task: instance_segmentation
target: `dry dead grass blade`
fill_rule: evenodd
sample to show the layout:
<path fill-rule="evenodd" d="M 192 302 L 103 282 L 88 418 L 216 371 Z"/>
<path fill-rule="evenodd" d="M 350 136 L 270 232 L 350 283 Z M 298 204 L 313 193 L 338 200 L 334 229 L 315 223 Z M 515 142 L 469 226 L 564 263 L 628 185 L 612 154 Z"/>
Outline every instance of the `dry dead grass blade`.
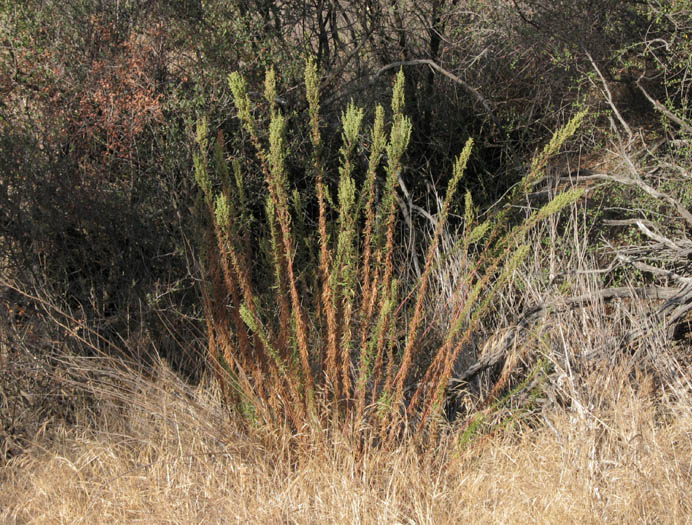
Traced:
<path fill-rule="evenodd" d="M 92 377 L 92 389 L 98 396 L 101 412 L 87 423 L 44 436 L 0 471 L 0 521 L 10 523 L 94 522 L 194 523 L 202 521 L 224 523 L 345 523 L 576 522 L 685 522 L 692 510 L 692 385 L 686 369 L 676 366 L 662 334 L 640 342 L 639 355 L 593 361 L 582 357 L 612 339 L 612 329 L 627 329 L 631 320 L 624 314 L 605 318 L 599 304 L 587 308 L 565 311 L 552 331 L 554 348 L 553 392 L 558 401 L 546 404 L 525 423 L 518 422 L 459 447 L 460 430 L 448 429 L 436 445 L 423 448 L 408 440 L 387 449 L 360 441 L 360 435 L 316 428 L 305 430 L 300 439 L 286 427 L 240 428 L 226 418 L 219 389 L 212 380 L 195 388 L 184 385 L 164 364 L 148 380 L 128 369 L 90 359 L 75 364 L 81 375 Z M 623 327 L 611 324 L 619 318 Z"/>

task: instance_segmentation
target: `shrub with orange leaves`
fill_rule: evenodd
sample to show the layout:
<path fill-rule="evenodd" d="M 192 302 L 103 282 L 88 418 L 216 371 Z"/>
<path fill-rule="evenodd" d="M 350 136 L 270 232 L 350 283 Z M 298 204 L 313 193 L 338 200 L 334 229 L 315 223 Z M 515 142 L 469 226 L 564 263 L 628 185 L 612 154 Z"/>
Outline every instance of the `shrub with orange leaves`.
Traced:
<path fill-rule="evenodd" d="M 131 31 L 125 41 L 119 44 L 110 46 L 111 52 L 92 61 L 89 65 L 90 82 L 78 96 L 78 110 L 69 119 L 72 125 L 79 130 L 82 140 L 89 141 L 93 140 L 103 145 L 102 160 L 106 166 L 113 160 L 131 161 L 134 148 L 138 137 L 149 123 L 162 120 L 160 96 L 157 92 L 150 66 L 154 53 L 150 42 Z M 107 25 L 98 20 L 94 20 L 99 36 L 107 42 L 114 40 L 113 33 Z"/>

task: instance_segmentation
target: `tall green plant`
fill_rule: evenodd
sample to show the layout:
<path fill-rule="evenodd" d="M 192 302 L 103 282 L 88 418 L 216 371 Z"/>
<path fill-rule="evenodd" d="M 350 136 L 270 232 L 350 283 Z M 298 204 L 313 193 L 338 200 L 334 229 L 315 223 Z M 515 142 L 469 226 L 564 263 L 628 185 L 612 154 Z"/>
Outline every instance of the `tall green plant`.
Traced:
<path fill-rule="evenodd" d="M 369 422 L 389 439 L 398 435 L 403 415 L 417 420 L 420 432 L 431 427 L 432 415 L 440 411 L 455 359 L 529 250 L 522 239 L 533 226 L 577 200 L 583 193 L 579 188 L 562 193 L 519 225 L 511 227 L 508 207 L 491 221 L 476 223 L 471 195 L 465 194 L 465 224 L 456 248 L 467 252 L 472 244 L 482 245 L 482 256 L 460 285 L 470 291 L 458 295 L 457 314 L 444 341 L 431 352 L 424 340 L 425 299 L 428 295 L 440 241 L 454 199 L 472 151 L 473 142 L 470 138 L 457 159 L 427 252 L 422 276 L 408 289 L 402 290 L 393 265 L 396 248 L 397 189 L 411 132 L 411 122 L 404 114 L 404 76 L 400 71 L 394 85 L 388 134 L 385 125 L 385 110 L 378 105 L 369 134 L 369 158 L 363 184 L 358 187 L 356 153 L 365 147 L 363 128 L 364 110 L 350 103 L 342 116 L 342 142 L 335 201 L 328 198 L 319 115 L 319 76 L 314 62 L 307 62 L 305 79 L 313 156 L 309 166 L 315 181 L 315 195 L 294 195 L 294 202 L 316 198 L 318 228 L 314 234 L 319 251 L 315 281 L 299 279 L 294 260 L 297 246 L 289 180 L 286 171 L 285 117 L 276 109 L 276 79 L 272 70 L 266 74 L 265 93 L 270 119 L 267 139 L 261 136 L 253 116 L 252 104 L 241 76 L 235 73 L 228 77 L 239 118 L 249 134 L 264 174 L 267 193 L 264 221 L 266 242 L 243 242 L 241 230 L 249 213 L 243 193 L 242 168 L 248 159 L 233 160 L 235 183 L 231 182 L 222 154 L 217 150 L 214 159 L 216 181 L 207 172 L 208 129 L 201 120 L 197 139 L 200 151 L 195 158 L 196 179 L 207 204 L 210 227 L 207 272 L 211 285 L 204 294 L 210 341 L 210 356 L 218 361 L 222 355 L 230 380 L 219 378 L 244 394 L 231 399 L 254 399 L 253 417 L 261 416 L 270 421 L 289 420 L 296 429 L 313 420 L 359 425 Z M 508 200 L 510 205 L 541 176 L 546 162 L 576 129 L 584 115 L 579 115 L 560 131 L 533 163 L 530 171 Z M 272 283 L 262 283 L 248 272 L 252 262 L 271 261 Z M 420 373 L 413 364 L 425 350 L 429 366 Z M 378 192 L 376 174 L 382 165 L 386 178 Z M 277 305 L 275 309 L 262 309 L 261 304 Z M 250 246 L 258 246 L 269 252 L 262 254 Z"/>

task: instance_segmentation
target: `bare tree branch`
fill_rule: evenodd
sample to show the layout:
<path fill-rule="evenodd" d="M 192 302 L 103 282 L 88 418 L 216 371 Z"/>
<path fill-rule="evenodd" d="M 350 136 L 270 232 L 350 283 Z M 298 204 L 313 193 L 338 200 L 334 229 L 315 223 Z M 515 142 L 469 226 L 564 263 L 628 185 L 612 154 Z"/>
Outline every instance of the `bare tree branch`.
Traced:
<path fill-rule="evenodd" d="M 658 101 L 651 97 L 650 95 L 641 84 L 641 76 L 637 81 L 637 85 L 640 90 L 649 101 L 654 107 L 658 111 L 664 114 L 668 118 L 680 126 L 681 129 L 688 133 L 692 133 L 692 125 L 681 119 L 669 110 L 662 104 Z"/>
<path fill-rule="evenodd" d="M 619 121 L 627 133 L 629 139 L 632 139 L 633 134 L 631 129 L 618 110 L 614 102 L 611 91 L 608 86 L 607 82 L 590 53 L 586 51 L 586 55 L 599 78 L 601 82 L 609 105 Z"/>
<path fill-rule="evenodd" d="M 577 296 L 547 304 L 538 305 L 528 310 L 515 324 L 513 329 L 509 330 L 496 350 L 485 355 L 454 379 L 455 383 L 467 381 L 476 375 L 502 362 L 506 356 L 508 350 L 514 343 L 519 334 L 549 313 L 566 308 L 580 308 L 599 300 L 610 300 L 620 298 L 632 298 L 668 300 L 656 314 L 660 315 L 670 309 L 670 305 L 679 305 L 673 312 L 667 321 L 669 336 L 673 334 L 677 322 L 688 310 L 692 309 L 692 285 L 687 285 L 681 290 L 674 290 L 669 288 L 656 286 L 648 286 L 635 288 L 627 287 L 617 287 L 600 290 L 586 295 Z"/>
<path fill-rule="evenodd" d="M 606 180 L 628 185 L 633 185 L 637 186 L 648 194 L 655 198 L 664 200 L 673 206 L 678 214 L 687 222 L 689 226 L 692 226 L 692 214 L 677 200 L 671 196 L 661 192 L 650 186 L 639 178 L 626 177 L 601 173 L 594 173 L 587 170 L 582 171 L 588 174 L 579 176 L 579 180 Z"/>

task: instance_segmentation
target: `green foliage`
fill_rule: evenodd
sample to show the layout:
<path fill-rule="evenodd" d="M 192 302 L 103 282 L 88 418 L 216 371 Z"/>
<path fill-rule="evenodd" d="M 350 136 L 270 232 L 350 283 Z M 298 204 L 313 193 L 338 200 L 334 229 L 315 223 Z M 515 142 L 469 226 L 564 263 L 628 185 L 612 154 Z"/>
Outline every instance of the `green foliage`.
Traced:
<path fill-rule="evenodd" d="M 573 188 L 558 195 L 552 200 L 538 211 L 536 218 L 537 221 L 541 221 L 548 217 L 557 213 L 563 209 L 579 200 L 584 194 L 584 188 Z"/>
<path fill-rule="evenodd" d="M 276 83 L 274 71 L 267 71 L 264 94 L 271 113 L 267 150 L 255 126 L 252 107 L 243 78 L 234 72 L 229 79 L 239 117 L 252 140 L 264 171 L 267 194 L 264 222 L 268 225 L 269 242 L 239 243 L 237 221 L 245 213 L 239 165 L 244 159 L 234 161 L 235 185 L 226 180 L 212 210 L 220 252 L 209 260 L 208 278 L 232 300 L 230 307 L 206 302 L 211 355 L 222 355 L 215 341 L 255 339 L 254 343 L 235 347 L 235 376 L 249 378 L 244 392 L 255 392 L 255 412 L 273 421 L 287 417 L 297 429 L 314 417 L 342 424 L 370 417 L 366 407 L 374 402 L 391 408 L 378 411 L 371 422 L 386 440 L 397 436 L 402 414 L 395 408 L 403 406 L 410 417 L 416 415 L 419 430 L 435 426 L 456 356 L 530 250 L 521 240 L 534 225 L 580 199 L 583 190 L 571 190 L 559 195 L 519 225 L 509 228 L 509 214 L 502 213 L 492 221 L 476 224 L 471 194 L 466 194 L 465 230 L 459 244 L 467 251 L 471 244 L 485 242 L 487 256 L 465 279 L 470 291 L 458 306 L 458 313 L 443 343 L 428 356 L 429 367 L 421 371 L 412 366 L 423 348 L 420 326 L 425 317 L 423 310 L 439 244 L 455 195 L 472 153 L 473 142 L 470 138 L 456 160 L 419 280 L 403 293 L 394 270 L 396 208 L 396 190 L 413 127 L 404 113 L 404 74 L 399 71 L 393 90 L 391 123 L 387 140 L 382 106 L 377 106 L 370 132 L 368 167 L 361 187 L 357 184 L 355 153 L 366 146 L 360 135 L 365 111 L 350 102 L 342 116 L 342 144 L 339 151 L 337 202 L 329 212 L 322 176 L 318 78 L 315 63 L 308 60 L 304 73 L 308 101 L 320 226 L 307 245 L 320 245 L 320 258 L 308 259 L 318 267 L 301 273 L 317 276 L 315 280 L 301 280 L 295 270 L 296 234 L 306 212 L 301 203 L 316 197 L 290 189 L 286 171 L 285 117 L 275 109 Z M 519 186 L 526 189 L 538 178 L 546 162 L 576 130 L 584 114 L 579 114 L 555 135 Z M 270 285 L 251 277 L 241 261 L 271 261 L 273 281 Z M 205 194 L 210 188 L 200 159 L 196 179 Z M 387 177 L 380 191 L 376 191 L 376 173 L 382 159 Z M 207 148 L 205 121 L 199 123 L 198 145 Z M 264 246 L 270 254 L 255 253 L 251 245 Z M 233 321 L 232 309 L 238 309 L 242 324 Z M 404 308 L 409 297 L 413 298 L 411 309 Z M 413 385 L 413 396 L 403 393 Z M 239 210 L 230 210 L 231 200 Z M 400 341 L 397 333 L 408 334 Z M 219 318 L 220 309 L 228 314 Z"/>
<path fill-rule="evenodd" d="M 229 75 L 228 80 L 229 85 L 232 92 L 239 119 L 246 127 L 248 133 L 253 134 L 254 130 L 253 119 L 251 113 L 251 103 L 246 91 L 245 79 L 238 72 L 234 72 Z"/>

